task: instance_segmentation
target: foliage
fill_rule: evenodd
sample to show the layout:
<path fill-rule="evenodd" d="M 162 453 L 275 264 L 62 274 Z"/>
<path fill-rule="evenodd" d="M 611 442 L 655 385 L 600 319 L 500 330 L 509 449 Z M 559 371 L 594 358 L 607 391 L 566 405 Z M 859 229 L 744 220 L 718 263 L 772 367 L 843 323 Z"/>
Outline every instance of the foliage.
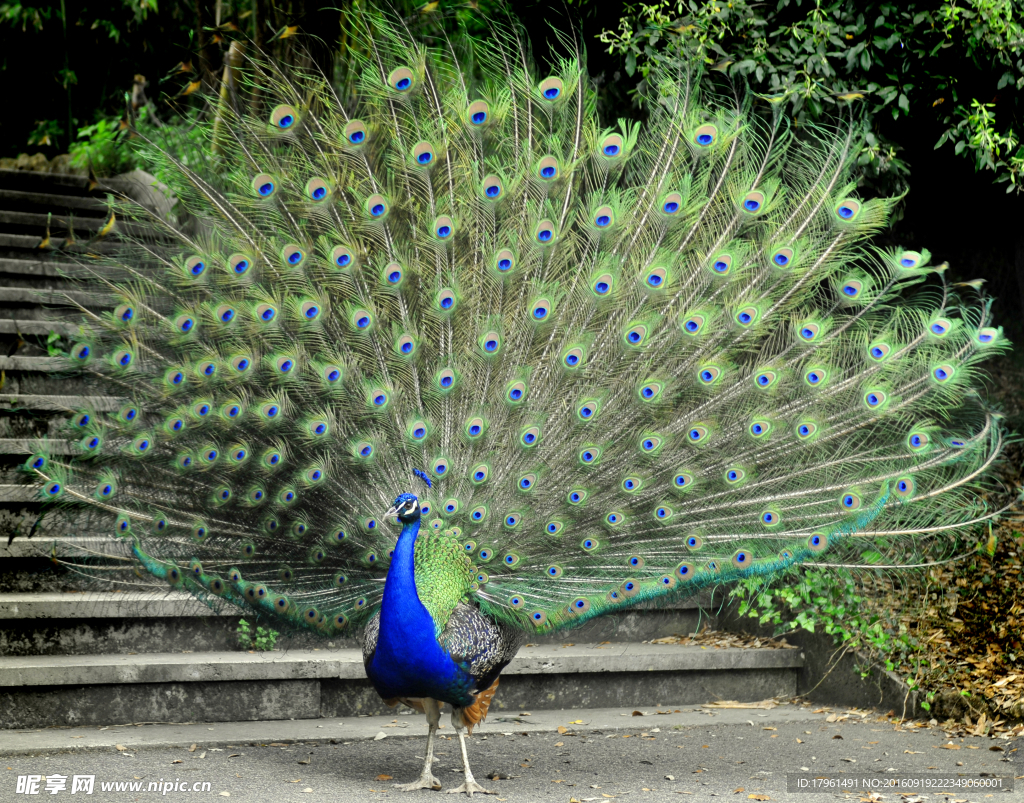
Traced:
<path fill-rule="evenodd" d="M 738 615 L 757 618 L 762 625 L 770 624 L 781 630 L 803 629 L 813 633 L 819 630 L 832 636 L 837 644 L 848 650 L 876 656 L 888 671 L 915 669 L 928 660 L 927 645 L 912 634 L 892 606 L 872 604 L 877 597 L 878 584 L 873 576 L 853 573 L 847 570 L 795 569 L 789 573 L 788 581 L 774 587 L 765 588 L 763 581 L 752 578 L 742 581 L 732 589 L 731 595 L 738 600 Z M 867 676 L 870 667 L 864 667 L 861 674 Z"/>
<path fill-rule="evenodd" d="M 240 618 L 236 631 L 238 642 L 243 650 L 270 651 L 274 649 L 277 639 L 280 635 L 278 631 L 260 626 L 254 628 L 246 618 Z"/>
<path fill-rule="evenodd" d="M 773 5 L 746 0 L 653 0 L 628 4 L 616 30 L 604 30 L 599 37 L 611 52 L 624 55 L 626 71 L 646 77 L 654 59 L 703 62 L 743 78 L 772 103 L 786 103 L 797 125 L 833 118 L 847 103 L 863 103 L 866 139 L 857 161 L 868 178 L 895 191 L 903 188 L 908 170 L 896 143 L 878 133 L 877 118 L 928 120 L 945 127 L 936 147 L 952 145 L 957 153 L 974 158 L 977 169 L 989 171 L 1011 191 L 1023 189 L 1024 148 L 1014 131 L 1020 128 L 1022 108 L 1018 92 L 1024 85 L 1024 30 L 1019 9 L 1012 0 L 917 0 L 901 3 L 890 0 L 779 0 Z"/>
<path fill-rule="evenodd" d="M 69 149 L 74 167 L 83 169 L 90 166 L 97 176 L 110 176 L 129 171 L 136 166 L 135 154 L 118 120 L 101 118 L 97 123 L 79 129 L 77 137 Z"/>
<path fill-rule="evenodd" d="M 961 716 L 964 709 L 974 715 L 1021 717 L 1024 713 L 1024 594 L 1020 580 L 1024 569 L 1024 537 L 1011 523 L 993 527 L 977 550 L 960 561 L 936 566 L 915 576 L 900 575 L 898 588 L 879 576 L 833 569 L 793 572 L 781 586 L 766 589 L 762 581 L 746 580 L 732 590 L 740 615 L 757 618 L 762 625 L 774 625 L 780 632 L 796 630 L 822 631 L 834 636 L 836 643 L 901 676 L 911 690 L 922 691 L 921 708 L 932 712 L 937 697 L 943 701 L 937 716 Z"/>

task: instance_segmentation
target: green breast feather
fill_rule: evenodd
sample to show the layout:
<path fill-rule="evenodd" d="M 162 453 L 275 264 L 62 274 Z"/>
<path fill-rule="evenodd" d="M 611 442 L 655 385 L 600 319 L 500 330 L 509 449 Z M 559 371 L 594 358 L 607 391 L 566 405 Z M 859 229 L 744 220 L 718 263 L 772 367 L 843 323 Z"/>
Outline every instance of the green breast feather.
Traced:
<path fill-rule="evenodd" d="M 414 566 L 417 595 L 434 620 L 436 637 L 440 638 L 456 605 L 469 594 L 474 577 L 475 569 L 462 544 L 447 534 L 434 533 L 424 528 L 417 537 L 414 550 Z"/>

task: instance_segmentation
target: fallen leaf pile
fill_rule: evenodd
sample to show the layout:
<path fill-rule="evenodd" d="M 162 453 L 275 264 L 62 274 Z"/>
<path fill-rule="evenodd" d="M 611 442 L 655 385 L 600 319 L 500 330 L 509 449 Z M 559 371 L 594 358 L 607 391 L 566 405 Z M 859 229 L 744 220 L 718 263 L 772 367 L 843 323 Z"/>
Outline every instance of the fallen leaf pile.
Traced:
<path fill-rule="evenodd" d="M 797 649 L 796 645 L 788 644 L 784 638 L 767 638 L 738 633 L 718 631 L 706 628 L 699 633 L 687 636 L 675 635 L 656 639 L 643 643 L 711 647 L 718 649 L 733 648 L 752 649 L 759 648 L 782 649 Z"/>

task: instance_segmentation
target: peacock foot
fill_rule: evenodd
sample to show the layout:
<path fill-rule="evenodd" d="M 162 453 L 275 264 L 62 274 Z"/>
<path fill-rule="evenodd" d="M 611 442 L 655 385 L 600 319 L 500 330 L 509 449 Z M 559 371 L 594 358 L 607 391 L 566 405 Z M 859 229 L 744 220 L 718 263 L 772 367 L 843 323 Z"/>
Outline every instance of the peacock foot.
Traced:
<path fill-rule="evenodd" d="M 483 794 L 492 795 L 497 793 L 486 789 L 480 785 L 475 780 L 469 779 L 458 787 L 446 790 L 450 794 L 466 793 L 471 798 L 474 792 L 478 792 Z"/>
<path fill-rule="evenodd" d="M 442 786 L 441 782 L 429 772 L 424 772 L 419 779 L 413 782 L 405 784 L 394 784 L 395 788 L 402 791 L 411 791 L 421 789 L 441 790 Z"/>

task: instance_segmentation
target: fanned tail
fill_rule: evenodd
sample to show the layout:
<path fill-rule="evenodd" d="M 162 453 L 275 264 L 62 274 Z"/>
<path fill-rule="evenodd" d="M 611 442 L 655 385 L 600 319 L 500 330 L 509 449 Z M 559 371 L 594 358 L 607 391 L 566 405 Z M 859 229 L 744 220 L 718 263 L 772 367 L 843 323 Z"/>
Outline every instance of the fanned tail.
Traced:
<path fill-rule="evenodd" d="M 241 83 L 275 102 L 264 120 L 226 109 L 216 144 L 224 157 L 199 164 L 154 151 L 194 223 L 186 230 L 133 214 L 148 225 L 117 258 L 89 265 L 88 282 L 117 296 L 114 311 L 88 313 L 68 360 L 121 400 L 116 412 L 77 410 L 68 425 L 78 446 L 72 459 L 39 453 L 27 463 L 45 498 L 93 510 L 91 532 L 115 535 L 151 575 L 200 596 L 253 607 L 287 624 L 333 633 L 364 624 L 377 608 L 396 530 L 379 518 L 399 491 L 416 490 L 428 529 L 457 537 L 476 566 L 471 600 L 496 619 L 530 630 L 566 627 L 639 601 L 678 596 L 737 578 L 772 575 L 798 563 L 903 567 L 955 552 L 961 534 L 988 514 L 976 489 L 1004 444 L 999 420 L 976 393 L 980 361 L 1006 345 L 984 302 L 937 281 L 926 251 L 871 249 L 866 240 L 885 225 L 893 201 L 858 199 L 851 181 L 852 128 L 792 131 L 780 114 L 762 114 L 739 95 L 711 93 L 697 72 L 654 71 L 648 83 L 649 123 L 601 127 L 580 55 L 560 60 L 546 78 L 535 75 L 519 29 L 501 25 L 462 70 L 463 43 L 419 44 L 400 20 L 374 13 L 351 15 L 350 88 L 253 58 Z"/>

